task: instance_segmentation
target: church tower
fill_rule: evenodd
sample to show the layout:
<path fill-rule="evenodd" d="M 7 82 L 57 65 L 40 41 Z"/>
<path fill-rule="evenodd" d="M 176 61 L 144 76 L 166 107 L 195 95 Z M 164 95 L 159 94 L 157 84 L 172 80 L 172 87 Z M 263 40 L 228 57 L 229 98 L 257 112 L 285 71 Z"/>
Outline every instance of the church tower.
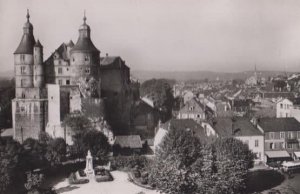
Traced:
<path fill-rule="evenodd" d="M 33 33 L 33 26 L 29 20 L 30 17 L 28 9 L 26 16 L 27 20 L 23 28 L 23 35 L 21 41 L 14 54 L 15 78 L 15 87 L 16 93 L 15 99 L 12 100 L 12 111 L 14 135 L 14 139 L 23 142 L 27 137 L 38 138 L 39 132 L 45 130 L 47 103 L 45 91 L 43 59 L 43 48 L 39 41 L 36 42 Z"/>

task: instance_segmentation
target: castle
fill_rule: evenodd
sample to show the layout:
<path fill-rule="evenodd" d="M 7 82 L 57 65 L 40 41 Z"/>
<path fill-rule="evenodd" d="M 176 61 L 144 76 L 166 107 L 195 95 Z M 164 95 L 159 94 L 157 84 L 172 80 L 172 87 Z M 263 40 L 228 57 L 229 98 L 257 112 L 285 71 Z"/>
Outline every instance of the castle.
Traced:
<path fill-rule="evenodd" d="M 75 45 L 71 40 L 68 44 L 63 43 L 53 52 L 47 60 L 43 61 L 43 46 L 39 40 L 35 40 L 33 32 L 33 26 L 30 22 L 30 16 L 27 10 L 27 21 L 24 25 L 22 39 L 14 54 L 15 90 L 15 99 L 12 100 L 12 113 L 13 121 L 14 139 L 22 142 L 27 138 L 38 138 L 40 132 L 45 131 L 54 137 L 62 137 L 66 138 L 66 132 L 61 123 L 67 114 L 83 114 L 95 122 L 108 122 L 113 131 L 105 131 L 107 136 L 119 134 L 127 134 L 132 126 L 133 121 L 132 114 L 134 106 L 139 99 L 139 83 L 131 80 L 130 75 L 130 69 L 120 57 L 116 57 L 108 56 L 100 57 L 100 51 L 96 48 L 91 39 L 91 28 L 86 22 L 87 19 L 84 13 L 83 23 L 79 28 L 79 36 Z"/>

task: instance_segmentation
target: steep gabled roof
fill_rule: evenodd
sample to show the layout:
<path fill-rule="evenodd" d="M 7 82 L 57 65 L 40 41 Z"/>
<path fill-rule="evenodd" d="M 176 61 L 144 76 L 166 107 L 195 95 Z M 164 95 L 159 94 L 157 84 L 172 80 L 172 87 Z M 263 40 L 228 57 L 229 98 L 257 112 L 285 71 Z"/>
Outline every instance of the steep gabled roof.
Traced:
<path fill-rule="evenodd" d="M 54 54 L 57 53 L 61 59 L 63 59 L 67 61 L 68 59 L 69 61 L 69 58 L 67 54 L 68 50 L 67 52 L 67 45 L 64 43 L 62 43 L 48 58 L 46 61 L 46 63 L 54 61 L 53 60 Z"/>
<path fill-rule="evenodd" d="M 192 100 L 187 101 L 185 105 L 178 111 L 181 113 L 196 113 L 194 114 L 200 113 L 204 113 L 205 109 L 204 105 L 199 102 L 199 101 L 194 98 L 190 99 Z M 193 109 L 190 108 L 193 107 Z"/>

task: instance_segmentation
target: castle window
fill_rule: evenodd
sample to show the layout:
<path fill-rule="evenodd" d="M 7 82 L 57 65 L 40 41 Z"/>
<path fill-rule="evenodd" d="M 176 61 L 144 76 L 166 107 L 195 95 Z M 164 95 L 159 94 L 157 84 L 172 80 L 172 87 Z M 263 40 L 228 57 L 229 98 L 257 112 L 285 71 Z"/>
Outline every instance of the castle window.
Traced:
<path fill-rule="evenodd" d="M 21 79 L 21 87 L 24 87 L 25 85 L 25 79 Z"/>
<path fill-rule="evenodd" d="M 75 59 L 74 56 L 72 60 L 73 60 L 74 63 Z"/>
<path fill-rule="evenodd" d="M 61 65 L 61 60 L 59 60 L 59 65 Z"/>
<path fill-rule="evenodd" d="M 25 66 L 21 66 L 21 74 L 24 74 L 25 72 L 26 67 Z"/>
<path fill-rule="evenodd" d="M 90 68 L 86 68 L 85 71 L 86 74 L 90 74 Z"/>
<path fill-rule="evenodd" d="M 58 68 L 58 74 L 62 74 L 62 68 Z"/>
<path fill-rule="evenodd" d="M 24 60 L 25 62 L 25 55 L 23 54 L 20 56 L 21 58 L 22 63 Z"/>
<path fill-rule="evenodd" d="M 70 80 L 66 80 L 66 85 L 70 85 Z"/>
<path fill-rule="evenodd" d="M 87 56 L 85 56 L 85 61 L 89 61 L 89 57 Z"/>
<path fill-rule="evenodd" d="M 25 98 L 25 94 L 23 92 L 22 94 L 22 98 Z"/>
<path fill-rule="evenodd" d="M 24 112 L 26 110 L 24 109 L 26 108 L 22 107 L 20 108 L 21 112 Z"/>
<path fill-rule="evenodd" d="M 58 84 L 61 85 L 62 85 L 62 80 L 58 80 Z"/>

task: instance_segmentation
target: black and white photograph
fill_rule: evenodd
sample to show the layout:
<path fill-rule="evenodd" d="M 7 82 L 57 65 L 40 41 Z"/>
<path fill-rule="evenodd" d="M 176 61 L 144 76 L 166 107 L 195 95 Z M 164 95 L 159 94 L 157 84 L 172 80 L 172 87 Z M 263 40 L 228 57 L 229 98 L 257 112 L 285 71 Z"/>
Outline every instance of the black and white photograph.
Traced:
<path fill-rule="evenodd" d="M 296 0 L 0 0 L 0 194 L 300 194 L 300 1 Z"/>

